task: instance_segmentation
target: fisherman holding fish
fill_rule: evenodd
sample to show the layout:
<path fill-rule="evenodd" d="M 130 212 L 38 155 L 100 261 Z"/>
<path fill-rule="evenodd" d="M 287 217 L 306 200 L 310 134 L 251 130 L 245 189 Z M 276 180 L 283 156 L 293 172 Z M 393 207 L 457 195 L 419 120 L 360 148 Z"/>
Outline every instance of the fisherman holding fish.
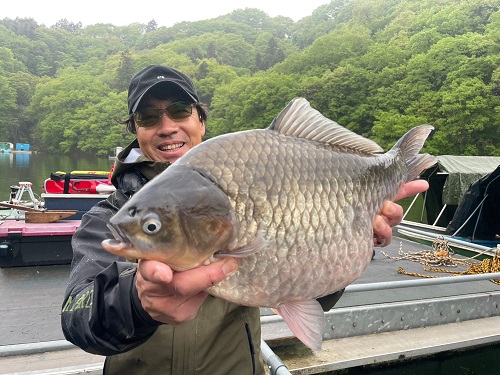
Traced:
<path fill-rule="evenodd" d="M 234 240 L 234 214 L 227 216 L 232 207 L 217 206 L 218 218 L 210 221 L 210 232 L 204 226 L 185 228 L 183 218 L 176 217 L 176 221 L 162 228 L 162 221 L 153 213 L 143 213 L 139 205 L 125 205 L 142 188 L 201 142 L 206 130 L 207 108 L 200 102 L 192 81 L 183 73 L 168 67 L 153 65 L 141 70 L 132 78 L 128 93 L 128 117 L 122 121 L 129 131 L 136 134 L 136 139 L 118 155 L 112 178 L 116 191 L 85 214 L 72 242 L 74 255 L 61 318 L 64 335 L 71 342 L 88 352 L 107 356 L 104 367 L 105 374 L 265 374 L 260 349 L 260 311 L 258 307 L 247 306 L 214 296 L 206 292 L 240 271 L 239 259 L 233 256 L 224 256 L 207 259 L 200 265 L 185 255 L 169 259 L 170 268 L 166 263 L 153 259 L 163 259 L 150 248 L 152 256 L 142 257 L 133 252 L 119 253 L 124 247 L 108 240 L 114 237 L 127 242 L 134 241 L 134 248 L 147 247 L 147 240 L 140 236 L 182 228 L 192 232 L 192 238 L 182 242 L 170 242 L 182 254 L 198 236 L 205 236 L 214 249 L 221 249 Z M 203 190 L 204 176 L 200 173 L 192 177 L 181 170 L 175 177 L 178 188 L 171 193 L 173 200 L 186 198 L 198 206 L 219 199 L 215 190 Z M 374 245 L 387 245 L 392 239 L 392 227 L 401 221 L 403 211 L 399 205 L 386 201 L 373 221 Z M 128 216 L 142 216 L 141 227 L 133 236 L 124 234 L 137 229 L 113 224 L 111 220 L 123 206 Z M 416 180 L 403 184 L 395 200 L 424 191 L 429 187 L 425 181 Z M 342 294 L 341 290 L 318 299 L 323 310 L 329 310 Z M 242 258 L 259 250 L 265 242 L 257 242 L 238 255 Z M 181 203 L 187 212 L 191 209 L 188 203 Z M 153 201 L 158 207 L 163 202 Z"/>

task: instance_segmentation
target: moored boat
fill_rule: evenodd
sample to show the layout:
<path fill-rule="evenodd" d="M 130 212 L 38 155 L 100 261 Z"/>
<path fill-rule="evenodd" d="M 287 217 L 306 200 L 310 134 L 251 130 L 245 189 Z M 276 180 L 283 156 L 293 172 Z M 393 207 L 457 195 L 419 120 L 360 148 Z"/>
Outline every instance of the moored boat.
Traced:
<path fill-rule="evenodd" d="M 68 173 L 60 172 L 51 174 L 50 178 L 45 181 L 44 188 L 45 192 L 40 197 L 33 193 L 31 182 L 20 182 L 18 186 L 11 186 L 11 195 L 7 201 L 0 202 L 0 268 L 47 265 L 70 264 L 72 259 L 71 238 L 80 224 L 80 220 L 83 214 L 99 201 L 106 198 L 114 189 L 109 180 L 110 172 L 88 171 L 75 171 Z"/>
<path fill-rule="evenodd" d="M 415 198 L 408 208 L 401 224 L 396 227 L 398 233 L 410 239 L 430 246 L 438 237 L 447 240 L 451 248 L 458 253 L 492 255 L 500 241 L 500 157 L 448 156 L 438 156 L 438 163 L 423 173 L 421 177 L 428 180 L 430 187 L 424 196 L 420 220 L 409 220 L 405 219 L 412 209 L 414 204 L 419 197 Z"/>
<path fill-rule="evenodd" d="M 0 142 L 0 153 L 11 153 L 13 149 L 13 144 L 9 142 Z"/>
<path fill-rule="evenodd" d="M 71 263 L 72 257 L 71 238 L 74 233 L 80 224 L 80 220 L 62 220 L 51 223 L 27 223 L 23 220 L 5 220 L 0 223 L 0 267 L 4 268 L 26 266 L 67 264 Z"/>
<path fill-rule="evenodd" d="M 112 168 L 110 172 L 104 171 L 83 171 L 61 172 L 51 173 L 50 178 L 46 179 L 44 183 L 44 191 L 41 196 L 47 209 L 54 210 L 76 210 L 77 212 L 71 219 L 79 219 L 94 205 L 98 202 L 104 199 L 116 189 L 111 183 Z"/>

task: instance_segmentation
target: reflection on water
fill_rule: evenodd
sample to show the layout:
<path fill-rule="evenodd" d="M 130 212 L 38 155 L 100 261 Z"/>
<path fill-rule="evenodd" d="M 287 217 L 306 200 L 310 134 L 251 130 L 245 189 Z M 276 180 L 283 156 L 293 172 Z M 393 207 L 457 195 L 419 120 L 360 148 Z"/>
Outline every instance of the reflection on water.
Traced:
<path fill-rule="evenodd" d="M 109 171 L 114 160 L 107 157 L 81 157 L 62 155 L 56 155 L 41 153 L 0 153 L 0 201 L 9 199 L 11 185 L 17 185 L 21 182 L 27 181 L 33 183 L 32 190 L 37 195 L 41 195 L 45 179 L 50 178 L 50 174 L 57 171 L 68 172 L 76 170 L 92 170 Z"/>
<path fill-rule="evenodd" d="M 0 153 L 0 168 L 4 165 L 8 166 L 12 166 L 14 162 L 14 154 L 10 153 Z"/>
<path fill-rule="evenodd" d="M 20 154 L 14 154 L 15 163 L 16 167 L 23 167 L 28 168 L 30 163 L 30 154 L 26 154 L 22 153 Z"/>

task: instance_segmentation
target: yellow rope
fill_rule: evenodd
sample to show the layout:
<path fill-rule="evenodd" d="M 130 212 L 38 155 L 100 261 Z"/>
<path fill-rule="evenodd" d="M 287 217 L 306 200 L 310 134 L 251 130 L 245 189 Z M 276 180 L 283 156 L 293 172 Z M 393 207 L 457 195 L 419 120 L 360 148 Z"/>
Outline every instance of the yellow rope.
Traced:
<path fill-rule="evenodd" d="M 407 260 L 420 263 L 425 271 L 430 272 L 434 272 L 447 273 L 456 276 L 471 274 L 476 274 L 500 272 L 500 259 L 496 253 L 493 258 L 484 260 L 480 262 L 470 262 L 464 259 L 454 258 L 453 255 L 454 254 L 447 241 L 442 237 L 438 237 L 432 244 L 433 250 L 427 250 L 415 252 L 403 252 L 401 242 L 398 251 L 399 257 L 393 257 L 382 251 L 382 255 L 394 260 Z M 413 272 L 409 272 L 400 267 L 396 270 L 401 274 L 425 278 L 437 278 L 442 276 L 429 275 Z M 463 271 L 453 271 L 442 267 L 448 267 L 452 268 L 461 267 L 468 267 Z M 489 280 L 496 284 L 500 285 L 500 279 Z"/>

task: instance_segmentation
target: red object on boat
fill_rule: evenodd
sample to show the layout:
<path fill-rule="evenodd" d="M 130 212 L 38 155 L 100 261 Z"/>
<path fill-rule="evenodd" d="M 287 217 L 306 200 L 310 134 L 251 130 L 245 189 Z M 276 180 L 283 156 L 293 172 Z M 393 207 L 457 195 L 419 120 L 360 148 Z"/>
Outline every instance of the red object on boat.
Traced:
<path fill-rule="evenodd" d="M 44 185 L 44 191 L 49 194 L 98 194 L 104 190 L 114 190 L 111 181 L 112 168 L 110 172 L 98 171 L 87 171 L 59 172 L 51 173 L 50 178 L 45 180 Z M 102 184 L 101 188 L 97 187 Z"/>

